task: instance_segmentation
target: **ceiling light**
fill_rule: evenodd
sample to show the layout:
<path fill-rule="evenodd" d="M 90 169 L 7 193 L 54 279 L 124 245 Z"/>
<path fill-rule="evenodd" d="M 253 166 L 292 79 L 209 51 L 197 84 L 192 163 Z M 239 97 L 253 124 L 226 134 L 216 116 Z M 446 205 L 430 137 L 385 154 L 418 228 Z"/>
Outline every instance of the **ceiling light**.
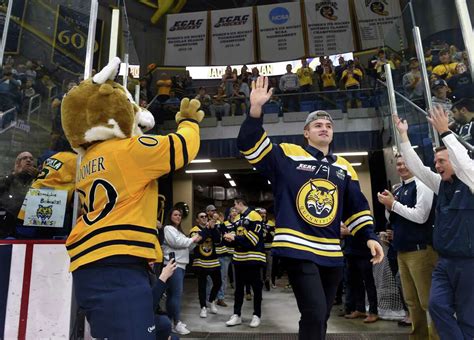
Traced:
<path fill-rule="evenodd" d="M 415 149 L 419 147 L 418 145 L 411 146 L 413 147 L 411 148 Z"/>
<path fill-rule="evenodd" d="M 196 159 L 192 161 L 190 162 L 192 163 L 211 163 L 211 160 L 209 159 Z"/>
<path fill-rule="evenodd" d="M 229 180 L 229 182 L 232 187 L 236 187 L 236 184 L 234 180 Z"/>
<path fill-rule="evenodd" d="M 360 162 L 356 162 L 358 163 L 351 163 L 350 162 L 351 166 L 356 167 L 356 166 L 360 166 L 363 164 Z"/>
<path fill-rule="evenodd" d="M 252 170 L 256 171 L 257 170 L 254 166 L 252 169 Z"/>
<path fill-rule="evenodd" d="M 271 185 L 271 183 L 268 179 L 267 183 L 270 185 Z"/>
<path fill-rule="evenodd" d="M 348 152 L 334 153 L 334 155 L 339 156 L 367 156 L 368 154 L 368 152 L 364 151 L 362 152 Z"/>
<path fill-rule="evenodd" d="M 230 174 L 226 173 L 224 175 L 226 179 L 231 179 L 232 178 Z"/>
<path fill-rule="evenodd" d="M 196 173 L 194 174 L 199 173 L 215 173 L 219 170 L 215 169 L 200 169 L 198 170 L 185 170 L 186 173 L 190 173 L 191 174 Z"/>

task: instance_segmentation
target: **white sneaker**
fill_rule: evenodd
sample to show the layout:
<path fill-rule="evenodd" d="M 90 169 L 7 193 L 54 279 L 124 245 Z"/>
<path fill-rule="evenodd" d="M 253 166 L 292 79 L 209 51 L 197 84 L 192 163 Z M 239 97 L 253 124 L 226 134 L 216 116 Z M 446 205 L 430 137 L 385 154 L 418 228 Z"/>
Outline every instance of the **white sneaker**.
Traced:
<path fill-rule="evenodd" d="M 218 310 L 217 309 L 216 301 L 214 301 L 210 303 L 210 312 L 213 314 L 217 314 Z"/>
<path fill-rule="evenodd" d="M 207 318 L 207 309 L 206 307 L 202 307 L 200 314 L 200 317 L 203 318 Z"/>
<path fill-rule="evenodd" d="M 191 333 L 186 327 L 186 325 L 180 321 L 175 325 L 173 332 L 182 335 L 186 335 Z"/>
<path fill-rule="evenodd" d="M 251 326 L 249 327 L 255 328 L 259 326 L 261 322 L 260 318 L 258 316 L 254 315 L 253 315 L 252 319 L 249 325 Z"/>
<path fill-rule="evenodd" d="M 241 317 L 236 314 L 233 314 L 229 320 L 226 323 L 227 326 L 231 326 L 240 325 L 242 322 Z"/>

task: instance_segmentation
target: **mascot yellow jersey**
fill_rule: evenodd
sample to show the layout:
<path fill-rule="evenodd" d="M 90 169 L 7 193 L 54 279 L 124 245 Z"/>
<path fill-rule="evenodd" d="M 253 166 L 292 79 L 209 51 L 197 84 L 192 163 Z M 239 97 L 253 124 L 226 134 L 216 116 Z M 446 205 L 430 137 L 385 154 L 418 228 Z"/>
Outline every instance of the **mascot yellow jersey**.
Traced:
<path fill-rule="evenodd" d="M 199 148 L 199 128 L 197 123 L 189 120 L 182 120 L 179 125 L 177 133 L 162 136 L 146 135 L 123 139 L 112 139 L 90 146 L 82 160 L 77 178 L 77 189 L 79 193 L 83 212 L 67 241 L 66 246 L 71 259 L 71 272 L 85 264 L 114 255 L 129 255 L 145 258 L 151 261 L 161 261 L 162 255 L 156 232 L 157 199 L 158 200 L 156 179 L 161 176 L 185 165 L 196 156 Z"/>

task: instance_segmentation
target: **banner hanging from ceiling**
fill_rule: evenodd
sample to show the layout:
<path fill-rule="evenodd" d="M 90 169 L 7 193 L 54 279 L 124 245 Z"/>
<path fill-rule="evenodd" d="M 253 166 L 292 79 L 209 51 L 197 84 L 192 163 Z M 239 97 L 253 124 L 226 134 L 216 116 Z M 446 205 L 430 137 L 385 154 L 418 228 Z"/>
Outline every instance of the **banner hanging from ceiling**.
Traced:
<path fill-rule="evenodd" d="M 404 29 L 401 17 L 401 12 L 399 0 L 358 0 L 354 2 L 358 23 L 361 46 L 362 50 L 378 47 L 383 45 L 387 45 L 397 51 L 401 49 L 401 46 L 406 46 Z"/>
<path fill-rule="evenodd" d="M 186 13 L 181 14 L 167 15 L 166 26 L 165 60 L 163 64 L 173 66 L 193 66 L 206 65 L 207 41 L 207 11 Z"/>
<path fill-rule="evenodd" d="M 307 26 L 309 53 L 312 56 L 323 56 L 337 54 L 352 51 L 354 50 L 353 34 L 348 0 L 335 0 L 331 1 L 311 0 L 304 0 Z"/>
<path fill-rule="evenodd" d="M 274 61 L 298 59 L 305 55 L 300 2 L 293 2 L 291 3 L 284 3 L 272 5 L 257 6 L 258 16 L 259 48 L 261 61 Z"/>
<path fill-rule="evenodd" d="M 254 32 L 253 7 L 240 8 L 211 11 L 211 40 L 210 65 L 225 65 L 242 63 L 246 64 L 255 62 Z"/>

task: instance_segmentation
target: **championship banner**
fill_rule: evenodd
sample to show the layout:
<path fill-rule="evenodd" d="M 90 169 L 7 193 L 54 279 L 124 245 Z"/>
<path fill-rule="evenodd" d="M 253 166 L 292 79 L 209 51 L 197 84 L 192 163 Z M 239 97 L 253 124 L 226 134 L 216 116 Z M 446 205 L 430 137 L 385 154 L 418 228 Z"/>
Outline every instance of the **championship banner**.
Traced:
<path fill-rule="evenodd" d="M 358 22 L 359 32 L 362 50 L 378 47 L 383 45 L 387 45 L 387 39 L 392 40 L 391 45 L 393 45 L 393 38 L 395 36 L 399 37 L 400 39 L 405 39 L 404 27 L 401 18 L 401 12 L 399 0 L 360 0 L 354 1 Z M 396 46 L 389 46 L 396 50 L 400 50 L 400 45 L 405 45 L 405 40 L 401 41 L 396 38 Z"/>
<path fill-rule="evenodd" d="M 22 32 L 22 23 L 26 9 L 27 5 L 27 0 L 21 1 L 17 1 L 9 0 L 13 1 L 9 26 L 6 42 L 5 49 L 5 54 L 18 54 L 20 50 L 20 44 Z M 5 22 L 7 9 L 9 1 L 7 0 L 0 0 L 0 33 L 2 33 L 4 29 Z"/>
<path fill-rule="evenodd" d="M 309 54 L 312 56 L 324 56 L 353 51 L 354 49 L 353 35 L 348 0 L 335 0 L 331 1 L 311 0 L 304 0 L 307 23 L 307 28 L 309 47 Z"/>
<path fill-rule="evenodd" d="M 272 5 L 257 6 L 258 15 L 260 60 L 264 61 L 275 61 L 299 59 L 305 55 L 301 16 L 300 2 L 293 2 L 291 3 L 284 3 Z"/>
<path fill-rule="evenodd" d="M 245 64 L 255 62 L 255 56 L 253 22 L 253 7 L 240 8 L 211 11 L 211 44 L 210 65 L 225 65 L 241 63 Z"/>
<path fill-rule="evenodd" d="M 167 15 L 166 26 L 166 33 L 165 56 L 164 65 L 178 66 L 199 65 L 206 65 L 207 26 L 207 11 L 186 13 L 181 14 Z"/>
<path fill-rule="evenodd" d="M 55 31 L 51 61 L 66 71 L 75 74 L 80 74 L 84 73 L 84 64 L 86 56 L 88 30 L 89 24 L 89 15 L 74 10 L 64 6 L 59 5 L 57 11 Z M 93 67 L 99 70 L 100 51 L 102 43 L 102 36 L 103 24 L 102 20 L 97 20 L 93 60 Z"/>

